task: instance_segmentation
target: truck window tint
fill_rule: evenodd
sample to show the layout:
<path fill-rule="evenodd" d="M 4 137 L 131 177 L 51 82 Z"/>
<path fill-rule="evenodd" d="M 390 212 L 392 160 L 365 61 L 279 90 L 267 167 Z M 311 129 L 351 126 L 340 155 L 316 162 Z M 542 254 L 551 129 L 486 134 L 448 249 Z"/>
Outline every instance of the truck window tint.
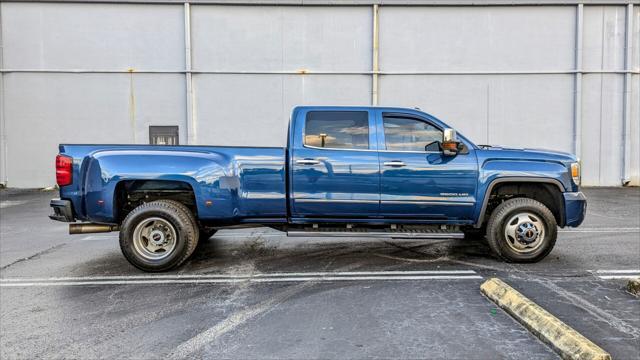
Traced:
<path fill-rule="evenodd" d="M 363 149 L 369 149 L 369 135 L 368 112 L 342 111 L 323 111 L 321 112 L 309 112 L 306 117 L 304 144 L 310 146 L 326 148 Z"/>
<path fill-rule="evenodd" d="M 398 151 L 425 151 L 425 145 L 437 141 L 443 141 L 443 134 L 441 130 L 423 121 L 405 118 L 384 117 L 384 121 L 385 145 L 387 150 Z"/>

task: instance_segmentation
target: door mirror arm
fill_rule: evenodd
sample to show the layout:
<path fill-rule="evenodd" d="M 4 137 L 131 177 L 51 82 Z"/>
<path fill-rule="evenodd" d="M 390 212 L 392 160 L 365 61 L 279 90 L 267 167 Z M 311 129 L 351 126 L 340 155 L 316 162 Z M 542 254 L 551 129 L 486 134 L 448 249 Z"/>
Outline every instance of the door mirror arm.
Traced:
<path fill-rule="evenodd" d="M 425 151 L 428 152 L 441 152 L 442 150 L 442 145 L 440 141 L 433 141 L 425 145 Z"/>

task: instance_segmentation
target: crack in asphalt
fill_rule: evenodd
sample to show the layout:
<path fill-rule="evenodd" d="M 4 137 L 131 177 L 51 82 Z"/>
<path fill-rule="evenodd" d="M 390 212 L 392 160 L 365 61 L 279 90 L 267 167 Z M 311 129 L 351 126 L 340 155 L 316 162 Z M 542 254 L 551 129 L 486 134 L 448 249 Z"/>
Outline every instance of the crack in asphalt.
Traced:
<path fill-rule="evenodd" d="M 22 262 L 31 260 L 40 256 L 43 255 L 50 253 L 66 245 L 66 243 L 62 243 L 51 247 L 36 253 L 27 257 L 21 258 L 1 267 L 0 266 L 0 270 L 4 270 L 14 265 Z"/>
<path fill-rule="evenodd" d="M 173 352 L 166 357 L 171 359 L 179 359 L 191 357 L 195 353 L 204 347 L 210 342 L 261 314 L 266 313 L 296 294 L 313 285 L 306 282 L 301 284 L 293 286 L 288 289 L 265 301 L 235 313 L 211 327 L 189 339 L 177 346 Z"/>

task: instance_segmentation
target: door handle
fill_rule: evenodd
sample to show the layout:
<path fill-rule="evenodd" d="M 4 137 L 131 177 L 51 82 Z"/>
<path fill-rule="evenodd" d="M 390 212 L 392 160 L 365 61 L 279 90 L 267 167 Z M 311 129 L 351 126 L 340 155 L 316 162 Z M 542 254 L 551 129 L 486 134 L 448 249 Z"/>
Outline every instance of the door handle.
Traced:
<path fill-rule="evenodd" d="M 403 161 L 393 160 L 395 161 L 391 161 L 385 162 L 382 164 L 385 166 L 398 167 L 402 167 L 406 165 Z"/>
<path fill-rule="evenodd" d="M 384 162 L 383 165 L 385 166 L 398 167 L 402 167 L 406 165 L 404 162 L 400 161 L 387 161 L 389 162 Z"/>
<path fill-rule="evenodd" d="M 296 164 L 303 165 L 315 165 L 320 164 L 320 161 L 312 159 L 299 159 L 301 160 L 296 160 Z"/>

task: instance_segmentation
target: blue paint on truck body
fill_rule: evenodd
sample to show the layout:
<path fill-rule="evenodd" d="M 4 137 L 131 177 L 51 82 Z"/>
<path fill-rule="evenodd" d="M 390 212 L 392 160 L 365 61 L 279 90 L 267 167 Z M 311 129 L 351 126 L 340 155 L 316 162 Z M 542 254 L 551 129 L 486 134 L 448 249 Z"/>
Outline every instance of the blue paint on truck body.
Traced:
<path fill-rule="evenodd" d="M 59 145 L 60 154 L 73 158 L 73 183 L 60 188 L 60 197 L 71 202 L 74 219 L 102 223 L 118 223 L 117 190 L 124 181 L 145 180 L 181 182 L 193 190 L 198 220 L 223 224 L 250 223 L 272 224 L 331 222 L 396 223 L 400 222 L 475 225 L 482 223 L 488 197 L 494 185 L 507 181 L 550 183 L 562 193 L 563 210 L 561 226 L 578 226 L 584 218 L 586 200 L 572 179 L 570 165 L 578 160 L 573 155 L 553 151 L 477 146 L 462 135 L 457 136 L 467 151 L 454 156 L 446 156 L 440 151 L 396 151 L 386 149 L 383 117 L 388 116 L 405 117 L 425 122 L 439 131 L 449 127 L 435 117 L 418 110 L 386 107 L 346 107 L 304 106 L 293 109 L 286 147 L 157 146 L 143 145 Z M 317 147 L 305 144 L 305 120 L 311 112 L 359 112 L 367 120 L 368 134 L 361 137 L 368 147 L 356 149 Z M 402 168 L 390 165 L 402 162 Z"/>

